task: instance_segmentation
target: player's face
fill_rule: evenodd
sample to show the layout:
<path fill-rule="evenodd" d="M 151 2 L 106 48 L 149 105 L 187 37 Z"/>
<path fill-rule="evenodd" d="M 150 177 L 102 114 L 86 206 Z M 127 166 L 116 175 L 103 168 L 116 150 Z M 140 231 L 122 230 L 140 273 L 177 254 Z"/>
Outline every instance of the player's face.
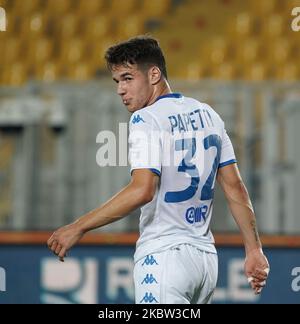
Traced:
<path fill-rule="evenodd" d="M 112 75 L 113 79 L 117 84 L 117 92 L 121 97 L 124 104 L 127 107 L 128 111 L 133 112 L 149 105 L 153 94 L 153 87 L 149 80 L 147 73 L 138 69 L 137 65 L 129 65 L 117 65 L 113 66 L 112 71 Z"/>

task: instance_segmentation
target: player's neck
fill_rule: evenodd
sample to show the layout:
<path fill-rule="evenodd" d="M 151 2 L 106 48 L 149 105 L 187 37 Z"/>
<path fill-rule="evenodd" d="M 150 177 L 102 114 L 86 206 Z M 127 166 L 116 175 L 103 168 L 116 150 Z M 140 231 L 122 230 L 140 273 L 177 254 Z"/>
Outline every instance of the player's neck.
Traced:
<path fill-rule="evenodd" d="M 156 85 L 154 89 L 150 104 L 153 104 L 157 99 L 158 98 L 165 95 L 172 93 L 172 91 L 167 81 L 165 80 Z"/>

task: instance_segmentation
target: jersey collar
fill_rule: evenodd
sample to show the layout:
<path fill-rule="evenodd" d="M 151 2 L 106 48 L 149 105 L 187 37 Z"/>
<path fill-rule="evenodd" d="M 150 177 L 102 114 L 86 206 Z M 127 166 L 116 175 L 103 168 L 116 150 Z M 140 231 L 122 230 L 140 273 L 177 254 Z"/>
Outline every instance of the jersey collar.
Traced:
<path fill-rule="evenodd" d="M 163 95 L 158 97 L 155 102 L 156 102 L 161 99 L 168 98 L 175 98 L 179 99 L 177 98 L 182 98 L 182 94 L 178 93 L 171 93 L 169 94 Z"/>

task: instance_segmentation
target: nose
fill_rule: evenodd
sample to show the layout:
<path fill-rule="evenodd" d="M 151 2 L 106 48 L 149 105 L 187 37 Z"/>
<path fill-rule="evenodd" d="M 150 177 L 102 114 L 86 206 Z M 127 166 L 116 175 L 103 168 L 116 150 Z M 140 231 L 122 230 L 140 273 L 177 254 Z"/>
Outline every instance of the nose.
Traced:
<path fill-rule="evenodd" d="M 123 85 L 120 81 L 118 84 L 117 90 L 117 94 L 121 96 L 123 96 L 125 94 L 125 90 Z"/>

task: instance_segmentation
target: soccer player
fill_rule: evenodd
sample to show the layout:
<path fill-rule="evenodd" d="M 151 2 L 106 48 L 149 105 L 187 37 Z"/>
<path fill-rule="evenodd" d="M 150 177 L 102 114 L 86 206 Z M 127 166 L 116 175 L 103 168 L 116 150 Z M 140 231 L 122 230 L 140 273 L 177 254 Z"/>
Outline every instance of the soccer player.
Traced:
<path fill-rule="evenodd" d="M 233 147 L 224 127 L 224 123 L 217 113 L 208 105 L 171 91 L 167 78 L 165 59 L 157 40 L 144 36 L 140 36 L 108 48 L 105 56 L 108 67 L 117 86 L 117 92 L 125 106 L 133 114 L 130 120 L 129 153 L 131 168 L 131 182 L 117 194 L 101 206 L 83 216 L 74 222 L 55 231 L 48 241 L 49 248 L 63 261 L 67 251 L 87 232 L 118 220 L 141 206 L 140 227 L 140 236 L 138 240 L 134 257 L 134 278 L 136 303 L 209 303 L 216 287 L 218 266 L 217 255 L 212 234 L 209 228 L 212 212 L 214 188 L 216 178 L 224 191 L 233 216 L 239 227 L 243 238 L 246 256 L 245 263 L 245 273 L 255 293 L 259 294 L 265 284 L 269 270 L 269 264 L 262 251 L 262 247 L 257 230 L 255 216 L 249 196 L 239 173 Z"/>

